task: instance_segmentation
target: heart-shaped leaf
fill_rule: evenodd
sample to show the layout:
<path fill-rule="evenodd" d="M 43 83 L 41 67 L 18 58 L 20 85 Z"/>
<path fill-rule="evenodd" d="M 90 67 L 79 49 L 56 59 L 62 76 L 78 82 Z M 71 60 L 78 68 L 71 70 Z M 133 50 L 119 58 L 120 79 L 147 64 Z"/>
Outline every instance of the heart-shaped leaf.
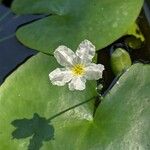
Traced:
<path fill-rule="evenodd" d="M 97 50 L 102 48 L 106 46 L 125 34 L 129 27 L 133 24 L 137 17 L 140 11 L 141 7 L 143 3 L 143 0 L 130 0 L 126 1 L 114 0 L 91 0 L 41 0 L 15 0 L 12 6 L 12 10 L 18 14 L 48 13 L 53 14 L 43 19 L 35 22 L 25 26 L 21 28 L 17 31 L 17 36 L 20 41 L 24 44 L 29 47 L 45 53 L 50 53 L 52 54 L 55 49 L 61 44 L 66 45 L 72 49 L 75 50 L 79 43 L 85 39 L 90 40 L 95 45 Z"/>
<path fill-rule="evenodd" d="M 96 113 L 96 115 L 93 119 L 92 112 L 93 107 L 91 105 L 92 101 L 83 104 L 77 107 L 72 107 L 74 105 L 89 99 L 95 95 L 94 84 L 88 85 L 86 90 L 81 92 L 72 92 L 68 90 L 67 86 L 63 87 L 59 87 L 51 85 L 48 79 L 48 73 L 57 67 L 56 63 L 53 57 L 42 54 L 39 54 L 32 58 L 8 78 L 0 88 L 0 141 L 1 145 L 0 148 L 9 150 L 16 149 L 27 150 L 30 144 L 29 142 L 31 137 L 27 138 L 26 133 L 20 134 L 24 136 L 24 138 L 16 139 L 12 139 L 12 134 L 14 135 L 16 129 L 10 124 L 13 122 L 15 126 L 20 126 L 17 121 L 27 118 L 32 118 L 33 114 L 38 113 L 45 120 L 50 120 L 55 130 L 54 135 L 54 140 L 50 140 L 43 143 L 41 150 L 63 150 L 61 149 L 70 150 L 92 150 L 90 149 L 99 150 L 110 150 L 145 149 L 149 149 L 149 127 L 150 121 L 149 117 L 150 113 L 149 107 L 150 105 L 149 90 L 150 80 L 149 76 L 150 72 L 150 65 L 136 64 L 134 65 L 122 75 L 118 82 L 104 98 Z M 38 121 L 35 125 L 36 130 L 41 121 Z M 31 134 L 35 132 L 34 127 L 31 131 Z M 57 113 L 61 111 L 64 113 L 57 114 Z M 35 141 L 36 143 L 38 138 L 36 136 Z M 66 108 L 68 111 L 62 111 Z M 30 132 L 27 136 L 31 136 Z M 73 109 L 68 109 L 70 106 Z"/>

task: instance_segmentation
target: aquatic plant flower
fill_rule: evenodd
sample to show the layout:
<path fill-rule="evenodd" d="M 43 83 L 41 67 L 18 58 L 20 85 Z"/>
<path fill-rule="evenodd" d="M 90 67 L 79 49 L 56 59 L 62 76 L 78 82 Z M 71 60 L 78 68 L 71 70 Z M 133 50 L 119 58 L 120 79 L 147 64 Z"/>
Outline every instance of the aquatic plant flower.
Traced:
<path fill-rule="evenodd" d="M 92 60 L 95 54 L 95 47 L 90 41 L 86 40 L 85 40 L 81 42 L 75 54 L 72 50 L 65 46 L 64 45 L 60 46 L 55 50 L 54 55 L 54 56 L 57 60 L 59 64 L 66 68 L 58 68 L 53 71 L 49 74 L 49 77 L 53 85 L 62 86 L 63 86 L 67 83 L 69 83 L 69 89 L 73 91 L 74 90 L 84 90 L 86 87 L 86 80 L 97 80 L 101 78 L 102 78 L 102 74 L 104 69 L 104 67 L 102 64 L 98 64 L 92 63 Z"/>

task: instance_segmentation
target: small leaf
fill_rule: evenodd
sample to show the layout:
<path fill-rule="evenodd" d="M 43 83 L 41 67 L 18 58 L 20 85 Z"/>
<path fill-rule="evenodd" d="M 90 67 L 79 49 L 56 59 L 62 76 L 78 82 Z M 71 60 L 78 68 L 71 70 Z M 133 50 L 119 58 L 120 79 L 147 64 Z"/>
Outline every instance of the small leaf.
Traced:
<path fill-rule="evenodd" d="M 141 48 L 143 43 L 144 43 L 145 39 L 139 27 L 135 22 L 128 30 L 127 35 L 129 35 L 129 36 L 125 38 L 125 42 L 129 47 L 133 49 L 137 49 Z"/>
<path fill-rule="evenodd" d="M 140 49 L 142 47 L 143 43 L 140 38 L 136 38 L 135 36 L 130 36 L 125 38 L 125 42 L 130 48 L 135 49 Z"/>
<path fill-rule="evenodd" d="M 127 35 L 131 35 L 135 37 L 136 37 L 136 38 L 141 40 L 141 42 L 144 42 L 145 39 L 137 23 L 135 23 L 128 29 L 127 34 Z"/>

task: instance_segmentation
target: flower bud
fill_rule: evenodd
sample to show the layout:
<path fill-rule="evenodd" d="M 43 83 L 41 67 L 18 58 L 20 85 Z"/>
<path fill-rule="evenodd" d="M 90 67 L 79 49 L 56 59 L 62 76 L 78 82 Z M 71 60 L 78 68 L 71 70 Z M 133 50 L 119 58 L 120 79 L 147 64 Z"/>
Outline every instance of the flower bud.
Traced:
<path fill-rule="evenodd" d="M 130 67 L 132 63 L 131 60 L 130 56 L 128 52 L 122 48 L 117 48 L 111 55 L 111 65 L 112 71 L 113 71 L 115 75 L 117 75 L 121 73 L 125 70 Z"/>

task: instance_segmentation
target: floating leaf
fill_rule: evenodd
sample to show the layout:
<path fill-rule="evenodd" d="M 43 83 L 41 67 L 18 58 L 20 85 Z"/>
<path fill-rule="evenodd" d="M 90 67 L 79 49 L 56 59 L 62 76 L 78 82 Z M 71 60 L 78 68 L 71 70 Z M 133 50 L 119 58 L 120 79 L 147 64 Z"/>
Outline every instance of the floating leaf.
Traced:
<path fill-rule="evenodd" d="M 150 128 L 149 123 L 150 125 L 150 117 L 149 119 L 150 112 L 150 108 L 149 110 L 150 105 L 149 90 L 150 80 L 149 76 L 150 72 L 150 65 L 134 64 L 128 71 L 123 74 L 116 84 L 106 96 L 97 110 L 95 117 L 91 120 L 88 121 L 86 120 L 66 125 L 60 130 L 55 132 L 55 138 L 56 140 L 52 143 L 46 143 L 43 149 L 46 150 L 50 149 L 55 150 L 59 150 L 63 149 L 68 150 L 72 149 L 73 150 L 91 150 L 89 149 L 98 150 L 115 150 L 142 149 L 146 150 L 150 148 L 149 141 L 150 136 L 149 132 Z M 55 119 L 57 122 L 60 118 L 59 117 Z M 55 126 L 60 126 L 56 122 Z"/>
<path fill-rule="evenodd" d="M 0 142 L 1 144 L 0 149 L 15 150 L 17 149 L 26 150 L 29 145 L 29 141 L 32 138 L 28 138 L 19 140 L 12 139 L 11 133 L 15 130 L 10 123 L 15 120 L 25 118 L 31 118 L 35 112 L 40 116 L 47 118 L 53 117 L 57 114 L 75 105 L 86 101 L 96 96 L 96 82 L 94 81 L 87 82 L 87 88 L 83 91 L 75 91 L 73 92 L 69 90 L 67 85 L 62 87 L 55 86 L 50 83 L 48 75 L 54 69 L 59 67 L 54 57 L 43 54 L 39 54 L 31 58 L 28 62 L 23 65 L 16 71 L 4 82 L 0 88 Z M 71 122 L 70 119 L 74 122 L 76 122 L 85 118 L 88 120 L 92 120 L 93 116 L 94 102 L 94 98 L 93 101 L 85 103 L 84 106 L 77 107 L 75 110 L 73 109 L 64 114 L 59 121 L 59 126 L 54 126 L 56 131 L 61 129 L 68 121 Z M 18 137 L 24 137 L 31 136 L 31 130 L 26 129 L 26 133 L 19 134 Z M 38 138 L 36 136 L 30 143 L 35 142 L 34 139 Z M 54 119 L 52 125 L 55 121 Z M 15 133 L 19 131 L 17 130 Z M 65 118 L 70 117 L 67 119 Z M 45 145 L 45 143 L 42 144 Z"/>
<path fill-rule="evenodd" d="M 90 85 L 87 86 L 86 90 L 81 92 L 77 91 L 73 92 L 69 91 L 67 86 L 59 87 L 51 85 L 48 78 L 48 73 L 56 67 L 57 67 L 56 63 L 53 57 L 42 54 L 39 54 L 32 58 L 22 66 L 6 80 L 0 88 L 0 141 L 2 150 L 6 149 L 9 150 L 16 149 L 27 150 L 30 138 L 16 140 L 11 138 L 11 133 L 15 130 L 10 123 L 19 118 L 31 118 L 34 113 L 37 113 L 45 118 L 53 118 L 51 121 L 55 128 L 54 139 L 43 143 L 41 150 L 71 150 L 86 150 L 90 149 L 99 150 L 112 150 L 145 149 L 145 150 L 149 149 L 149 141 L 150 137 L 149 130 L 150 118 L 149 120 L 150 110 L 150 105 L 149 90 L 150 80 L 149 76 L 150 72 L 150 65 L 135 64 L 129 68 L 129 70 L 124 73 L 116 84 L 104 98 L 100 106 L 97 110 L 95 117 L 93 118 L 92 112 L 93 108 L 91 105 L 92 102 L 87 102 L 77 107 L 72 107 L 75 104 L 85 101 L 95 96 L 94 82 Z M 22 133 L 23 137 L 31 135 L 30 133 Z M 73 109 L 68 109 L 70 106 Z M 60 115 L 55 115 L 61 112 Z M 66 109 L 69 111 L 62 111 Z"/>
<path fill-rule="evenodd" d="M 102 48 L 113 42 L 120 37 L 125 34 L 129 27 L 133 24 L 137 17 L 143 4 L 143 0 L 130 0 L 126 1 L 114 0 L 109 1 L 107 0 L 81 0 L 35 0 L 15 0 L 12 5 L 12 9 L 15 13 L 20 14 L 37 14 L 41 13 L 48 14 L 50 13 L 51 15 L 45 18 L 25 26 L 20 28 L 17 32 L 17 38 L 24 44 L 29 47 L 45 53 L 49 53 L 53 54 L 53 51 L 60 45 L 65 45 L 75 50 L 80 42 L 86 39 L 90 40 L 96 47 L 97 50 Z"/>

